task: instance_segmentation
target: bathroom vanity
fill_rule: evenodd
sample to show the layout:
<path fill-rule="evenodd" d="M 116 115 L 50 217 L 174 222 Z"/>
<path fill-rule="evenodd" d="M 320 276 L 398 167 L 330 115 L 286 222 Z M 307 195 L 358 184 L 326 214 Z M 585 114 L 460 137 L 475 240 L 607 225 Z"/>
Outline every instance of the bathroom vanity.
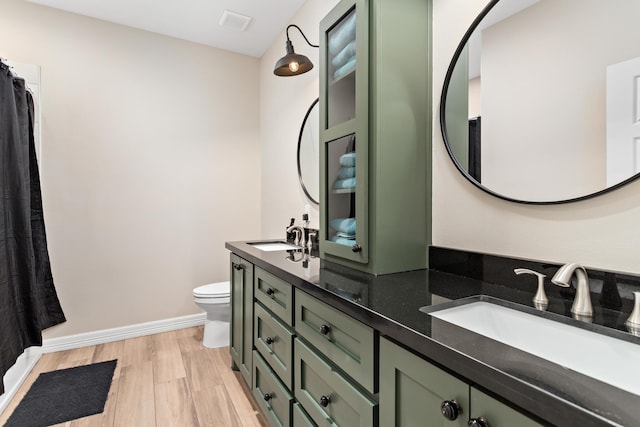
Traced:
<path fill-rule="evenodd" d="M 640 285 L 637 277 L 590 271 L 595 316 L 589 324 L 571 318 L 572 291 L 548 284 L 549 307 L 544 313 L 535 311 L 532 300 L 536 290 L 535 279 L 514 275 L 513 269 L 522 267 L 547 273 L 557 270 L 560 265 L 464 252 L 434 247 L 430 247 L 430 269 L 378 276 L 370 275 L 294 251 L 263 251 L 245 242 L 230 242 L 225 245 L 231 251 L 232 303 L 232 326 L 231 351 L 234 368 L 238 368 L 270 425 L 408 426 L 419 425 L 526 426 L 549 425 L 568 426 L 637 425 L 640 418 L 640 396 L 574 371 L 571 366 L 562 366 L 422 312 L 458 305 L 471 299 L 494 299 L 520 311 L 526 311 L 581 330 L 596 331 L 640 347 L 640 338 L 627 333 L 624 324 L 633 304 L 626 294 Z M 609 366 L 602 360 L 605 369 L 625 371 L 624 366 Z M 598 348 L 584 348 L 584 352 L 598 352 Z"/>

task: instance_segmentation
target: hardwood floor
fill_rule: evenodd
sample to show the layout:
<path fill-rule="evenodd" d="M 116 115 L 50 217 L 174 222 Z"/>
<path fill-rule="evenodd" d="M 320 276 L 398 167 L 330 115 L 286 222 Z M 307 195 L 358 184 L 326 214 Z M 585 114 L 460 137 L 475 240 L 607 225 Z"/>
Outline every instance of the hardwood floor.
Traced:
<path fill-rule="evenodd" d="M 258 411 L 239 373 L 232 371 L 229 348 L 209 349 L 202 346 L 203 327 L 196 327 L 61 352 L 44 354 L 7 408 L 0 416 L 0 426 L 4 424 L 40 373 L 114 359 L 118 360 L 107 402 L 103 413 L 67 422 L 56 426 L 75 427 L 111 426 L 118 427 L 147 427 L 158 426 L 187 427 L 191 426 L 212 427 L 248 426 L 263 427 L 266 423 Z"/>

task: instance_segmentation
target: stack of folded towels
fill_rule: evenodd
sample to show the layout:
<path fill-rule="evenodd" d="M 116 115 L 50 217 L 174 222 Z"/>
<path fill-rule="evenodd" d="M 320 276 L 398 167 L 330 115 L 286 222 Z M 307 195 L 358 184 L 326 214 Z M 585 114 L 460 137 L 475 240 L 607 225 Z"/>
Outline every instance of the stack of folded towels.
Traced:
<path fill-rule="evenodd" d="M 350 17 L 345 20 L 330 36 L 328 44 L 329 52 L 333 57 L 331 63 L 334 68 L 333 78 L 336 79 L 345 75 L 354 69 L 356 64 L 356 16 L 354 12 Z"/>
<path fill-rule="evenodd" d="M 345 245 L 352 246 L 356 243 L 355 239 L 356 235 L 356 218 L 337 218 L 332 220 L 331 220 L 329 224 L 332 229 L 336 230 L 336 233 L 332 236 L 331 241 L 341 244 Z"/>
<path fill-rule="evenodd" d="M 356 157 L 355 159 L 356 153 L 353 152 L 342 155 L 339 160 L 341 167 L 339 170 L 337 178 L 334 184 L 334 189 L 355 189 L 356 185 L 356 170 L 355 165 Z"/>

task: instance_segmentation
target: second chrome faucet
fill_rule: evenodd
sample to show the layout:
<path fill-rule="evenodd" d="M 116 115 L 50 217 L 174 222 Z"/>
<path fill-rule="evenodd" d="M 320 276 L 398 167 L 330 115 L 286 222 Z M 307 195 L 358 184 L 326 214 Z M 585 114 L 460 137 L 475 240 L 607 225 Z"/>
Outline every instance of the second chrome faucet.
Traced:
<path fill-rule="evenodd" d="M 577 277 L 576 290 L 576 295 L 571 310 L 571 312 L 576 319 L 589 321 L 593 316 L 593 309 L 591 301 L 588 275 L 585 268 L 579 264 L 575 263 L 569 263 L 560 267 L 551 280 L 553 284 L 563 287 L 570 287 L 573 276 Z"/>

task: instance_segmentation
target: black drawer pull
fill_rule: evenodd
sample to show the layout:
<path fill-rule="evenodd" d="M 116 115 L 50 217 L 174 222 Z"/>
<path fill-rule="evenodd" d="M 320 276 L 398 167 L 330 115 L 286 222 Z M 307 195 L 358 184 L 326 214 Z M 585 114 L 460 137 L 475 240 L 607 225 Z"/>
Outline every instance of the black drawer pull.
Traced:
<path fill-rule="evenodd" d="M 272 399 L 272 397 L 273 397 L 271 393 L 266 393 L 263 395 L 263 399 L 268 402 L 268 401 Z"/>
<path fill-rule="evenodd" d="M 266 294 L 271 297 L 275 294 L 275 290 L 273 288 L 269 288 L 266 290 Z"/>
<path fill-rule="evenodd" d="M 324 335 L 328 335 L 331 329 L 329 325 L 323 324 L 322 326 L 321 324 L 320 330 L 319 328 L 320 333 Z"/>
<path fill-rule="evenodd" d="M 267 345 L 271 345 L 274 341 L 275 340 L 271 337 L 267 337 L 265 340 L 265 341 Z"/>
<path fill-rule="evenodd" d="M 452 421 L 457 419 L 460 413 L 462 413 L 462 409 L 456 400 L 447 400 L 442 402 L 441 407 L 441 412 L 443 416 L 447 419 Z"/>
<path fill-rule="evenodd" d="M 361 251 L 362 249 L 362 247 L 358 244 L 354 244 L 351 249 L 352 249 L 352 252 L 357 253 Z"/>
<path fill-rule="evenodd" d="M 330 397 L 322 395 L 320 399 L 320 404 L 321 406 L 326 408 L 329 404 L 331 402 Z"/>
<path fill-rule="evenodd" d="M 239 271 L 243 269 L 243 265 L 241 264 L 236 263 L 232 263 L 234 269 Z"/>
<path fill-rule="evenodd" d="M 469 419 L 468 424 L 469 427 L 490 427 L 490 425 L 487 419 L 483 417 L 478 417 L 480 418 L 475 418 Z"/>

